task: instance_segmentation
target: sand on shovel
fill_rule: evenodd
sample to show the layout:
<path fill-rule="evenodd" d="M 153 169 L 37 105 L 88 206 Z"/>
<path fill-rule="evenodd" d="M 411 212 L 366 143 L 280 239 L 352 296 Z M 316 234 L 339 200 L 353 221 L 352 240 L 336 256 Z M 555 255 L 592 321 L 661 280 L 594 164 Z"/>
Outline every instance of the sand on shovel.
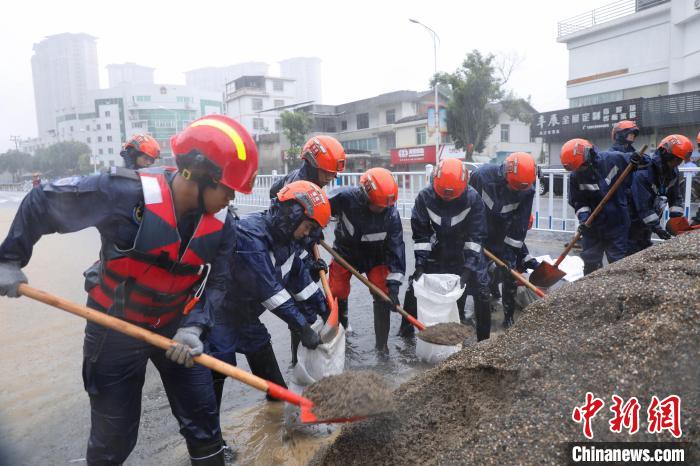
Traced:
<path fill-rule="evenodd" d="M 459 323 L 452 322 L 448 323 L 441 323 L 427 327 L 425 330 L 418 333 L 417 337 L 424 341 L 434 344 L 451 346 L 463 343 L 466 338 L 472 333 L 470 328 Z"/>
<path fill-rule="evenodd" d="M 381 375 L 371 371 L 348 371 L 337 375 L 326 377 L 311 385 L 304 390 L 303 395 L 308 398 L 314 403 L 313 412 L 319 419 L 332 419 L 361 417 L 389 412 L 393 410 L 393 402 L 392 391 Z"/>

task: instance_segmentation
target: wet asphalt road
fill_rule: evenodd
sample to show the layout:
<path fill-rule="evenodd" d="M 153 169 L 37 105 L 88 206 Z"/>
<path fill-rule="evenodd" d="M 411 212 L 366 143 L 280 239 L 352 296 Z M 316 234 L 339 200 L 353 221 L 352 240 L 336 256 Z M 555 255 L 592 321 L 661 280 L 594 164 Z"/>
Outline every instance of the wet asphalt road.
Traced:
<path fill-rule="evenodd" d="M 25 298 L 14 300 L 0 298 L 0 343 L 3 355 L 0 364 L 0 464 L 32 465 L 43 464 L 83 464 L 89 428 L 89 404 L 81 379 L 83 323 L 79 318 Z M 283 424 L 283 406 L 264 402 L 264 395 L 242 384 L 229 380 L 226 384 L 221 422 L 225 438 L 238 452 L 238 462 L 245 464 L 303 464 L 326 432 L 297 433 Z M 82 272 L 98 258 L 99 236 L 94 228 L 69 235 L 51 235 L 41 239 L 35 248 L 32 260 L 24 270 L 32 285 L 79 303 L 84 303 Z M 392 313 L 389 359 L 379 357 L 374 350 L 372 299 L 362 284 L 353 278 L 350 299 L 350 323 L 353 331 L 349 333 L 346 354 L 346 368 L 382 371 L 395 386 L 428 366 L 416 360 L 413 345 L 396 336 L 401 317 Z M 138 442 L 126 465 L 168 464 L 189 465 L 187 452 L 155 369 L 149 364 L 143 392 L 142 415 Z M 279 363 L 287 381 L 291 374 L 288 331 L 286 324 L 268 312 L 263 318 L 270 331 Z M 0 193 L 0 239 L 5 237 L 22 194 Z M 538 241 L 533 237 L 527 242 L 534 255 L 559 252 L 564 243 L 559 239 Z M 407 276 L 413 271 L 412 243 L 408 231 L 405 235 L 407 251 Z M 245 358 L 239 358 L 240 368 L 248 370 Z M 500 328 L 500 319 L 494 317 L 494 329 Z M 330 228 L 326 240 L 333 241 Z"/>

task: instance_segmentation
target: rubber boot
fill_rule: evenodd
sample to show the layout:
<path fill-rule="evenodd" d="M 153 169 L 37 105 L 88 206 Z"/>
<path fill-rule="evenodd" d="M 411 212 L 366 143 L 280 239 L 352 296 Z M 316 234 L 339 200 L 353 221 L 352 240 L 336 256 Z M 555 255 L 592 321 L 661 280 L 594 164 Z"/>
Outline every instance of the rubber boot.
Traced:
<path fill-rule="evenodd" d="M 503 306 L 504 318 L 502 326 L 504 330 L 509 329 L 514 323 L 515 299 L 517 291 L 517 286 L 512 277 L 504 277 L 503 283 L 502 302 Z"/>
<path fill-rule="evenodd" d="M 601 268 L 602 268 L 602 263 L 598 262 L 596 263 L 584 263 L 584 268 L 583 272 L 584 276 L 589 274 Z"/>
<path fill-rule="evenodd" d="M 480 341 L 490 338 L 491 318 L 490 308 L 488 300 L 483 297 L 474 299 L 474 305 L 476 324 L 476 328 L 477 340 Z"/>
<path fill-rule="evenodd" d="M 467 323 L 467 319 L 465 313 L 465 308 L 467 296 L 467 290 L 465 290 L 465 291 L 460 297 L 457 301 L 458 311 L 460 321 L 463 325 Z"/>
<path fill-rule="evenodd" d="M 216 442 L 205 446 L 192 447 L 188 445 L 188 451 L 190 456 L 191 466 L 225 466 L 224 445 L 224 441 L 220 440 Z"/>
<path fill-rule="evenodd" d="M 374 315 L 375 344 L 375 348 L 380 351 L 388 351 L 388 345 L 387 345 L 390 326 L 390 309 L 388 304 L 383 302 L 377 302 L 375 301 L 373 305 Z"/>
<path fill-rule="evenodd" d="M 216 371 L 212 371 L 213 384 L 217 405 L 217 412 L 220 413 L 224 384 L 226 380 L 227 376 L 224 375 Z"/>
<path fill-rule="evenodd" d="M 412 282 L 410 283 L 406 291 L 404 298 L 404 309 L 407 313 L 417 319 L 417 303 L 414 292 Z M 403 316 L 402 319 L 399 330 L 398 335 L 403 338 L 412 338 L 415 334 L 415 329 L 413 325 L 409 323 Z"/>
<path fill-rule="evenodd" d="M 347 332 L 348 328 L 348 300 L 338 300 L 338 316 L 339 322 Z"/>
<path fill-rule="evenodd" d="M 291 360 L 292 367 L 296 366 L 298 360 L 297 355 L 298 349 L 300 342 L 300 337 L 297 332 L 291 331 Z"/>
<path fill-rule="evenodd" d="M 271 343 L 268 343 L 256 353 L 246 354 L 247 361 L 253 374 L 267 380 L 286 388 L 287 387 L 278 365 Z M 281 401 L 276 398 L 274 398 L 266 394 L 267 401 Z"/>

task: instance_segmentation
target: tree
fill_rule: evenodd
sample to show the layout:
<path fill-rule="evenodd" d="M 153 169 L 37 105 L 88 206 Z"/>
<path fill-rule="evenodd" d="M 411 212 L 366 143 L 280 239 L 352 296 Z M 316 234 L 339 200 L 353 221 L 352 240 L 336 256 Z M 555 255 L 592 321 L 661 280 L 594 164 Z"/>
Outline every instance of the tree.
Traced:
<path fill-rule="evenodd" d="M 303 144 L 306 142 L 307 136 L 311 129 L 312 125 L 312 120 L 310 116 L 304 112 L 296 111 L 293 112 L 285 111 L 280 114 L 281 120 L 281 125 L 283 133 L 290 143 L 290 147 L 288 151 L 289 157 L 295 160 L 299 158 Z"/>
<path fill-rule="evenodd" d="M 465 150 L 467 160 L 471 161 L 474 152 L 483 152 L 485 145 L 485 141 L 498 122 L 498 110 L 491 104 L 501 102 L 503 109 L 513 117 L 522 120 L 527 112 L 522 99 L 516 99 L 512 93 L 506 94 L 503 88 L 517 64 L 517 59 L 508 57 L 499 61 L 493 54 L 483 55 L 477 50 L 473 50 L 467 56 L 460 67 L 453 73 L 440 73 L 433 78 L 431 85 L 440 84 L 448 86 L 452 97 L 447 106 L 447 120 L 448 132 L 454 141 L 456 147 Z"/>
<path fill-rule="evenodd" d="M 76 141 L 63 141 L 52 145 L 44 149 L 39 149 L 34 158 L 34 168 L 39 171 L 52 177 L 66 176 L 80 174 L 86 174 L 90 172 L 90 165 L 84 162 L 90 159 L 91 149 L 84 143 Z"/>
<path fill-rule="evenodd" d="M 10 150 L 0 155 L 0 172 L 9 172 L 12 176 L 14 182 L 18 182 L 18 175 L 19 175 L 32 169 L 32 158 L 30 154 L 17 150 Z"/>

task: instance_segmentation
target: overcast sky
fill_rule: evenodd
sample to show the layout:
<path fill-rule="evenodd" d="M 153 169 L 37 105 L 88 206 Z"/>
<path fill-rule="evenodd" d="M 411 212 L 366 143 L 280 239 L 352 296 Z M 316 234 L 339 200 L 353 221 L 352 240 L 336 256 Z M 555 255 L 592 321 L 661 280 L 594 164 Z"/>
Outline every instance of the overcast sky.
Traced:
<path fill-rule="evenodd" d="M 0 142 L 0 153 L 11 147 L 10 135 L 36 136 L 36 125 L 31 66 L 32 46 L 46 36 L 64 32 L 87 33 L 97 37 L 101 85 L 107 87 L 106 64 L 132 62 L 156 68 L 156 83 L 184 84 L 184 71 L 205 66 L 222 66 L 247 61 L 273 62 L 296 56 L 315 56 L 321 58 L 323 103 L 338 104 L 400 89 L 426 90 L 433 71 L 432 41 L 428 31 L 407 20 L 414 17 L 434 29 L 442 39 L 438 54 L 438 71 L 454 71 L 467 52 L 475 48 L 485 52 L 518 54 L 523 60 L 509 82 L 509 88 L 522 97 L 531 96 L 534 107 L 541 112 L 566 107 L 565 82 L 568 78 L 568 57 L 565 45 L 556 42 L 556 22 L 608 3 L 612 0 L 509 0 L 467 1 L 427 0 L 381 1 L 306 1 L 302 0 L 230 1 L 199 0 L 194 2 L 154 0 L 93 1 L 57 0 L 45 1 L 13 0 L 3 2 L 0 11 L 4 20 L 0 32 Z"/>

